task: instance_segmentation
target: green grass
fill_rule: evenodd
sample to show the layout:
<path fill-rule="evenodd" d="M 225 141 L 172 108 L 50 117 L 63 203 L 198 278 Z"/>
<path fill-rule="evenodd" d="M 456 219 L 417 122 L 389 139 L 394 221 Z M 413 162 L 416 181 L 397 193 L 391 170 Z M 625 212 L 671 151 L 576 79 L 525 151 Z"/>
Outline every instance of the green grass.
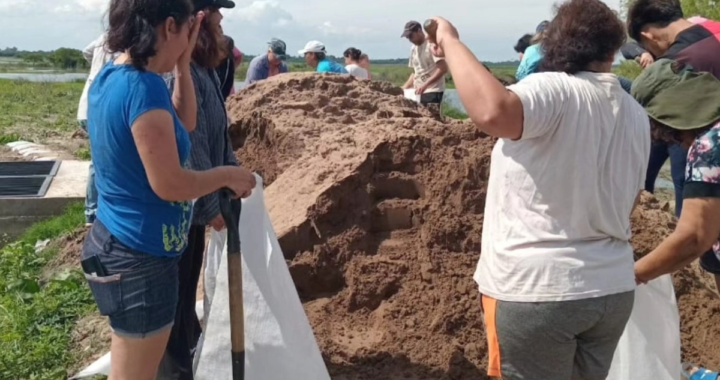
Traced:
<path fill-rule="evenodd" d="M 80 160 L 89 161 L 91 160 L 91 155 L 90 150 L 86 147 L 81 147 L 74 152 L 74 156 Z"/>
<path fill-rule="evenodd" d="M 441 106 L 441 111 L 442 115 L 448 118 L 453 119 L 463 120 L 468 119 L 468 115 L 444 101 Z"/>
<path fill-rule="evenodd" d="M 77 130 L 77 120 L 76 116 L 78 103 L 83 89 L 84 83 L 40 83 L 17 80 L 0 80 L 0 135 L 32 141 L 42 140 Z"/>
<path fill-rule="evenodd" d="M 15 133 L 9 133 L 7 134 L 0 134 L 0 145 L 5 145 L 9 143 L 21 140 L 21 138 L 19 134 Z"/>
<path fill-rule="evenodd" d="M 83 205 L 78 203 L 69 206 L 64 214 L 32 226 L 16 241 L 0 249 L 0 379 L 65 379 L 68 366 L 72 364 L 74 356 L 70 349 L 71 331 L 78 318 L 95 310 L 91 294 L 79 269 L 55 274 L 48 279 L 40 274 L 53 271 L 46 267 L 58 253 L 58 247 L 48 248 L 38 253 L 34 252 L 36 241 L 58 237 L 74 230 L 84 223 Z"/>

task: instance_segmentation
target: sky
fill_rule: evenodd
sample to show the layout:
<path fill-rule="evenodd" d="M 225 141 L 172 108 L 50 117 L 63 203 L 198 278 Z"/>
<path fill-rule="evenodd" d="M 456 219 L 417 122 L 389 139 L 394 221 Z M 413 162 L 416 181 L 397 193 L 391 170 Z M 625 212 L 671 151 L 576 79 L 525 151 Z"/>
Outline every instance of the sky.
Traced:
<path fill-rule="evenodd" d="M 288 45 L 288 54 L 295 55 L 309 40 L 319 40 L 325 44 L 330 54 L 340 56 L 347 47 L 355 47 L 370 55 L 371 59 L 403 58 L 409 56 L 410 46 L 408 41 L 400 38 L 405 23 L 410 20 L 423 21 L 433 15 L 440 15 L 451 21 L 458 29 L 461 38 L 482 61 L 503 61 L 517 59 L 513 46 L 519 37 L 534 30 L 536 25 L 543 20 L 551 18 L 554 0 L 444 0 L 441 5 L 439 1 L 419 0 L 236 0 L 236 8 L 224 11 L 223 28 L 235 41 L 237 47 L 246 54 L 256 55 L 265 52 L 267 42 L 273 37 L 283 39 Z M 62 47 L 82 49 L 102 32 L 106 23 L 104 17 L 110 0 L 0 0 L 0 12 L 3 16 L 0 25 L 0 48 L 16 46 L 20 50 L 52 50 Z M 614 9 L 619 8 L 619 0 L 605 0 Z"/>

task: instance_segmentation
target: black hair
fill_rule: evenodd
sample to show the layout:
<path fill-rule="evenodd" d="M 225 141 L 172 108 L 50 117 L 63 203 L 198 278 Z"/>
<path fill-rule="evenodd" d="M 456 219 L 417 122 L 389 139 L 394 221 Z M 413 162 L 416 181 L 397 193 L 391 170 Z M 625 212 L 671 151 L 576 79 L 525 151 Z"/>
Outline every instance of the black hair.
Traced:
<path fill-rule="evenodd" d="M 671 23 L 684 18 L 684 14 L 679 0 L 635 0 L 628 10 L 627 24 L 628 32 L 630 37 L 636 41 L 640 41 L 641 33 L 642 29 L 650 25 L 662 28 L 666 27 Z"/>
<path fill-rule="evenodd" d="M 166 21 L 169 17 L 173 18 L 178 26 L 185 24 L 192 15 L 193 8 L 190 0 L 112 0 L 109 9 L 109 23 L 106 46 L 111 52 L 119 52 L 128 51 L 132 59 L 133 66 L 140 70 L 144 70 L 150 58 L 156 55 L 157 32 L 155 28 Z"/>
<path fill-rule="evenodd" d="M 519 39 L 514 47 L 514 50 L 518 53 L 524 53 L 527 48 L 531 45 L 531 41 L 533 36 L 532 34 L 525 34 L 524 36 Z"/>
<path fill-rule="evenodd" d="M 600 0 L 568 0 L 556 7 L 556 16 L 545 31 L 546 35 L 542 42 L 544 56 L 540 66 L 540 71 L 564 72 L 571 75 L 586 70 L 591 63 L 612 60 L 627 38 L 624 25 L 615 12 Z"/>
<path fill-rule="evenodd" d="M 312 53 L 315 55 L 316 59 L 318 62 L 326 59 L 326 55 L 325 53 L 321 53 L 315 52 L 316 53 Z"/>
<path fill-rule="evenodd" d="M 355 61 L 359 61 L 360 60 L 362 55 L 362 51 L 353 47 L 346 49 L 343 55 L 346 58 L 350 58 Z"/>

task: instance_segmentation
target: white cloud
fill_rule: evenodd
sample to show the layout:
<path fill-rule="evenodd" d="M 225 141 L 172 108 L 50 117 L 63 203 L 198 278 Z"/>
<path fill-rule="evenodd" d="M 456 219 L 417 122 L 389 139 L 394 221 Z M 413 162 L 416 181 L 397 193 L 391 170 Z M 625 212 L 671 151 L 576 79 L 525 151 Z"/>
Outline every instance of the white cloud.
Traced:
<path fill-rule="evenodd" d="M 411 45 L 399 37 L 406 21 L 413 19 L 421 22 L 426 18 L 438 14 L 450 19 L 458 28 L 465 42 L 483 60 L 515 59 L 512 47 L 521 35 L 534 29 L 538 22 L 551 17 L 552 5 L 556 0 L 448 0 L 442 3 L 411 0 L 366 0 L 354 2 L 330 0 L 236 0 L 236 9 L 222 11 L 224 15 L 223 27 L 227 34 L 234 38 L 238 47 L 246 53 L 257 54 L 265 50 L 267 40 L 273 37 L 285 39 L 290 54 L 296 53 L 309 40 L 322 40 L 331 54 L 340 55 L 348 46 L 354 46 L 376 58 L 406 57 Z M 0 10 L 4 15 L 0 28 L 0 48 L 10 46 L 31 50 L 49 50 L 61 47 L 82 48 L 103 31 L 103 17 L 110 0 L 0 0 Z M 617 7 L 619 0 L 605 0 Z"/>

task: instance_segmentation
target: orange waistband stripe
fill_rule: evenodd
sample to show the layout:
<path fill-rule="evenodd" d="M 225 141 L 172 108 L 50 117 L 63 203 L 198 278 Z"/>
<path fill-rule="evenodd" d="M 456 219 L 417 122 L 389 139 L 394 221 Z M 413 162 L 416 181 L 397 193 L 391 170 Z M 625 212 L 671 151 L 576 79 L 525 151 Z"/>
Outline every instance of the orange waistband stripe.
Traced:
<path fill-rule="evenodd" d="M 501 365 L 500 346 L 497 334 L 496 321 L 496 316 L 497 300 L 483 295 L 482 298 L 482 304 L 484 312 L 484 318 L 486 329 L 486 333 L 488 344 L 488 355 L 489 359 L 488 370 L 488 376 L 495 378 L 502 378 L 501 369 Z"/>

